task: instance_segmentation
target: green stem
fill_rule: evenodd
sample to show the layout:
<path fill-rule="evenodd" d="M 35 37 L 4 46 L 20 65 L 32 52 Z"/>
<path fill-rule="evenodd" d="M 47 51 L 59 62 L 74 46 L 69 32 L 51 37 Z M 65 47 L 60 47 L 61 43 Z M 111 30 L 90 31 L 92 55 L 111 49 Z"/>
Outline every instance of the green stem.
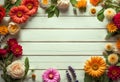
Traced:
<path fill-rule="evenodd" d="M 5 10 L 6 9 L 12 4 L 8 4 L 5 6 Z"/>

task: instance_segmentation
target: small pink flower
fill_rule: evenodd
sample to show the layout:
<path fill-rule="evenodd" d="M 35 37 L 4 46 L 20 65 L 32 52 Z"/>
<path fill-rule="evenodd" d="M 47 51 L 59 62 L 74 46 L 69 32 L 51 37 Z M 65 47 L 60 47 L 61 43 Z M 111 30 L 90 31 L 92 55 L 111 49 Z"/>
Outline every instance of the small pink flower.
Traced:
<path fill-rule="evenodd" d="M 51 68 L 51 69 L 46 70 L 42 76 L 43 82 L 60 82 L 60 76 L 59 72 L 55 69 Z"/>
<path fill-rule="evenodd" d="M 36 14 L 38 9 L 39 4 L 38 0 L 22 0 L 21 5 L 27 6 L 25 7 L 30 11 L 28 12 L 30 16 Z"/>
<path fill-rule="evenodd" d="M 29 17 L 29 13 L 28 15 L 29 10 L 24 6 L 19 6 L 17 7 L 12 7 L 9 14 L 11 19 L 13 20 L 13 22 L 21 24 L 21 23 L 25 23 L 28 19 Z"/>
<path fill-rule="evenodd" d="M 16 44 L 18 44 L 17 40 L 14 38 L 10 39 L 7 41 L 8 46 L 10 47 Z"/>

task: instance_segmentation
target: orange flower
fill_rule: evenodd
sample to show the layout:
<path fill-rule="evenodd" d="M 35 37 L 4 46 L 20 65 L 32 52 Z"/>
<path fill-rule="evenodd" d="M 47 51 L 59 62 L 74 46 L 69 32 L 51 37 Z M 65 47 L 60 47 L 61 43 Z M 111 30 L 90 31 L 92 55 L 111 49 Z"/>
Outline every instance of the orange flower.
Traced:
<path fill-rule="evenodd" d="M 86 8 L 87 4 L 87 1 L 85 0 L 78 0 L 76 5 L 74 5 L 78 8 Z"/>
<path fill-rule="evenodd" d="M 0 33 L 1 35 L 5 35 L 8 34 L 8 30 L 6 26 L 0 26 Z"/>
<path fill-rule="evenodd" d="M 110 33 L 115 32 L 117 31 L 117 26 L 112 22 L 111 22 L 107 24 L 107 28 L 108 32 L 112 32 Z"/>
<path fill-rule="evenodd" d="M 116 48 L 120 50 L 120 39 L 118 39 L 116 43 Z"/>
<path fill-rule="evenodd" d="M 100 77 L 100 76 L 104 74 L 102 73 L 104 73 L 106 68 L 106 64 L 103 58 L 102 57 L 94 56 L 96 57 L 91 57 L 91 59 L 87 60 L 87 62 L 85 64 L 84 69 L 87 74 L 93 77 Z"/>
<path fill-rule="evenodd" d="M 93 6 L 97 6 L 102 0 L 90 0 L 90 2 Z"/>

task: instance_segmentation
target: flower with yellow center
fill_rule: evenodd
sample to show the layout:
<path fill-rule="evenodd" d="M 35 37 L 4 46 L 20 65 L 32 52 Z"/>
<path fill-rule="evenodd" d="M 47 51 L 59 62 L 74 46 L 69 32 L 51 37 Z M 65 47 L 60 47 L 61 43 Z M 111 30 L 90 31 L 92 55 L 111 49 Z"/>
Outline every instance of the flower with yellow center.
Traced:
<path fill-rule="evenodd" d="M 116 32 L 118 28 L 117 27 L 113 22 L 109 22 L 111 23 L 108 23 L 106 27 L 107 27 L 108 32 L 112 32 L 110 33 L 115 32 Z"/>
<path fill-rule="evenodd" d="M 102 57 L 96 56 L 92 57 L 90 58 L 92 59 L 87 60 L 84 67 L 85 72 L 89 75 L 93 77 L 101 77 L 99 76 L 103 75 L 103 73 L 104 73 L 106 68 L 106 64 Z"/>
<path fill-rule="evenodd" d="M 8 28 L 5 26 L 0 26 L 0 33 L 1 35 L 5 35 L 8 34 Z"/>
<path fill-rule="evenodd" d="M 104 12 L 104 16 L 109 20 L 113 20 L 111 19 L 115 16 L 116 12 L 114 9 L 110 8 L 106 9 Z"/>
<path fill-rule="evenodd" d="M 110 54 L 108 57 L 108 62 L 113 65 L 117 63 L 119 58 L 117 54 Z"/>
<path fill-rule="evenodd" d="M 113 44 L 109 43 L 105 45 L 105 50 L 108 51 L 112 51 L 114 49 Z"/>
<path fill-rule="evenodd" d="M 13 22 L 10 22 L 8 28 L 9 33 L 12 35 L 14 35 L 19 32 L 20 28 L 21 27 L 17 24 Z"/>

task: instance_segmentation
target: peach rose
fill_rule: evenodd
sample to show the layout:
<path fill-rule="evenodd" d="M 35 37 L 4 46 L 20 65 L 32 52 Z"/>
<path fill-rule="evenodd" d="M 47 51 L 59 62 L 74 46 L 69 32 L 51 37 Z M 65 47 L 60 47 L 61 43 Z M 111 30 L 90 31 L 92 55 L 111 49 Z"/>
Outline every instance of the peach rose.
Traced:
<path fill-rule="evenodd" d="M 10 22 L 8 28 L 8 30 L 11 35 L 16 35 L 14 34 L 18 33 L 19 29 L 20 31 L 20 26 L 17 24 L 13 22 Z"/>
<path fill-rule="evenodd" d="M 16 60 L 18 61 L 15 61 L 7 67 L 7 74 L 11 76 L 11 77 L 15 79 L 19 79 L 23 77 L 25 74 L 25 67 L 23 62 Z"/>

